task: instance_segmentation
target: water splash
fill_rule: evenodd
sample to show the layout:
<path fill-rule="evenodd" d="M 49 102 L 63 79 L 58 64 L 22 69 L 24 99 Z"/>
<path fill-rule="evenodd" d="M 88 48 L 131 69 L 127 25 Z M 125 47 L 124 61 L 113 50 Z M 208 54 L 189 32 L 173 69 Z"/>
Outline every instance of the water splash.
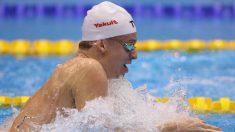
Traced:
<path fill-rule="evenodd" d="M 156 126 L 159 126 L 166 122 L 177 119 L 179 117 L 188 116 L 188 113 L 186 109 L 182 110 L 182 100 L 178 100 L 177 95 L 183 95 L 181 94 L 176 94 L 169 102 L 165 104 L 157 102 L 155 100 L 147 91 L 147 87 L 145 86 L 140 87 L 134 90 L 130 82 L 122 78 L 120 79 L 113 79 L 109 81 L 109 87 L 108 96 L 104 98 L 98 98 L 94 100 L 87 102 L 85 107 L 79 111 L 75 109 L 64 109 L 63 114 L 58 112 L 55 121 L 52 123 L 43 125 L 40 129 L 43 131 L 62 131 L 71 132 L 78 131 L 76 132 L 89 131 L 115 131 L 119 130 L 128 131 L 158 131 Z"/>
<path fill-rule="evenodd" d="M 19 110 L 18 110 L 14 107 L 12 105 L 11 109 L 12 107 L 12 111 L 15 113 L 10 117 L 9 117 L 4 121 L 6 122 L 2 122 L 4 123 L 0 125 L 0 130 L 1 132 L 5 132 L 9 131 L 15 118 L 16 118 L 19 113 Z"/>

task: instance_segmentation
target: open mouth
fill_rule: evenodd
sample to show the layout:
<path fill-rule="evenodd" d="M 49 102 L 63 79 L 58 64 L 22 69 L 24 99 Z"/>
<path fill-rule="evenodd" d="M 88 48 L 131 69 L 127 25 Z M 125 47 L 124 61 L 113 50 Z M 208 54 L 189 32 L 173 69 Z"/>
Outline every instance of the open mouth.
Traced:
<path fill-rule="evenodd" d="M 122 72 L 127 73 L 128 72 L 128 68 L 126 64 L 123 64 L 123 67 L 124 71 Z"/>

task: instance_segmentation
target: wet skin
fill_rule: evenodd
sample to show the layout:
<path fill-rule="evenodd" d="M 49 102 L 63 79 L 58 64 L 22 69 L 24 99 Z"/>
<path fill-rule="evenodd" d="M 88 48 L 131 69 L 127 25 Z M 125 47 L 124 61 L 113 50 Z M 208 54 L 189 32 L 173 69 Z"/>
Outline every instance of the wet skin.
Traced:
<path fill-rule="evenodd" d="M 91 48 L 87 50 L 81 50 L 75 58 L 69 60 L 63 64 L 58 65 L 53 73 L 43 86 L 34 94 L 21 110 L 19 114 L 15 119 L 11 128 L 10 131 L 27 131 L 36 130 L 40 129 L 40 125 L 48 123 L 53 122 L 56 115 L 56 111 L 63 113 L 63 108 L 76 108 L 79 110 L 83 108 L 85 104 L 85 102 L 101 96 L 102 97 L 107 96 L 107 91 L 108 79 L 115 78 L 121 75 L 125 74 L 126 70 L 123 70 L 123 64 L 127 64 L 131 63 L 131 60 L 137 57 L 136 51 L 130 52 L 126 52 L 121 45 L 113 41 L 103 40 L 98 40 L 95 45 Z M 117 38 L 125 42 L 130 41 L 136 41 L 136 33 L 126 35 L 121 36 Z"/>
<path fill-rule="evenodd" d="M 135 50 L 131 52 L 127 52 L 119 42 L 133 42 L 133 45 L 136 41 L 136 32 L 131 34 L 125 35 L 117 37 L 118 41 L 112 40 L 100 40 L 96 41 L 95 45 L 88 50 L 81 50 L 76 57 L 64 63 L 57 66 L 54 72 L 51 76 L 41 88 L 36 92 L 22 109 L 19 114 L 14 121 L 10 131 L 29 131 L 36 130 L 40 129 L 40 125 L 48 123 L 53 122 L 56 115 L 56 111 L 60 111 L 63 115 L 63 108 L 75 108 L 79 110 L 85 106 L 85 102 L 93 99 L 99 97 L 103 97 L 107 95 L 108 79 L 115 78 L 126 73 L 129 70 L 123 65 L 130 64 L 133 59 L 137 58 L 137 53 Z M 195 132 L 216 132 L 221 131 L 220 128 L 206 124 L 206 123 L 198 119 L 194 118 L 183 118 L 176 121 L 166 123 L 162 126 L 156 126 L 160 131 L 165 132 L 177 131 L 184 132 L 188 131 Z M 39 126 L 38 128 L 35 128 L 35 124 Z M 122 131 L 120 128 L 118 131 Z"/>

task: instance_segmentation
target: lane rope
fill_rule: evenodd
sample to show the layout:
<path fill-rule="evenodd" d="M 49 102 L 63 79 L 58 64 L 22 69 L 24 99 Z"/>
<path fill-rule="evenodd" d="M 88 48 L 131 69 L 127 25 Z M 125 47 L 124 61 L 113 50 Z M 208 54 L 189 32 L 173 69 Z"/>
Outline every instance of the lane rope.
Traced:
<path fill-rule="evenodd" d="M 196 112 L 201 113 L 225 113 L 223 114 L 229 113 L 227 114 L 235 113 L 235 101 L 230 100 L 230 98 L 226 97 L 222 97 L 218 100 L 212 100 L 212 98 L 208 97 L 191 97 L 189 98 L 188 98 L 187 102 L 189 106 L 189 108 Z M 13 97 L 7 96 L 0 96 L 0 107 L 20 106 L 24 105 L 30 98 L 30 96 L 17 96 Z M 161 103 L 166 103 L 173 99 L 170 97 L 163 97 L 165 98 L 155 97 L 153 96 L 156 102 Z M 183 99 L 182 100 L 183 102 Z"/>
<path fill-rule="evenodd" d="M 0 55 L 4 55 L 25 56 L 51 56 L 49 55 L 63 56 L 70 55 L 76 53 L 78 49 L 78 45 L 79 41 L 67 40 L 61 40 L 53 41 L 44 39 L 34 40 L 36 41 L 31 41 L 23 39 L 19 39 L 17 40 L 10 41 L 4 40 L 0 40 Z M 137 51 L 142 51 L 147 52 L 151 51 L 172 50 L 181 51 L 185 51 L 189 53 L 202 51 L 206 50 L 208 51 L 229 50 L 235 50 L 235 40 L 229 40 L 231 41 L 226 40 L 218 39 L 206 41 L 197 39 L 193 39 L 193 40 L 184 41 L 178 40 L 168 40 L 164 41 L 156 40 L 151 40 L 139 41 L 136 43 L 136 47 Z"/>
<path fill-rule="evenodd" d="M 209 18 L 207 17 L 220 18 L 224 17 L 229 18 L 235 18 L 235 8 L 234 3 L 225 4 L 216 2 L 218 3 L 206 4 L 199 3 L 191 4 L 154 4 L 148 5 L 144 4 L 124 5 L 122 6 L 129 12 L 134 16 L 166 17 L 202 17 Z M 83 5 L 79 3 L 63 4 L 52 3 L 50 4 L 23 3 L 19 4 L 9 3 L 0 3 L 0 17 L 12 17 L 16 18 L 21 17 L 58 17 L 84 17 L 88 9 L 92 8 L 92 5 Z"/>

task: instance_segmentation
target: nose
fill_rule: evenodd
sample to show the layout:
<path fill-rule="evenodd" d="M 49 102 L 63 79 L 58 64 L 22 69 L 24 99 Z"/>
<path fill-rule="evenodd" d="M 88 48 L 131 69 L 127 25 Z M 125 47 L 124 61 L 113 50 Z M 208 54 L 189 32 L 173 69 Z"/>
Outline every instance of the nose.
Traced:
<path fill-rule="evenodd" d="M 137 59 L 137 51 L 135 50 L 129 53 L 129 58 L 132 59 Z"/>

